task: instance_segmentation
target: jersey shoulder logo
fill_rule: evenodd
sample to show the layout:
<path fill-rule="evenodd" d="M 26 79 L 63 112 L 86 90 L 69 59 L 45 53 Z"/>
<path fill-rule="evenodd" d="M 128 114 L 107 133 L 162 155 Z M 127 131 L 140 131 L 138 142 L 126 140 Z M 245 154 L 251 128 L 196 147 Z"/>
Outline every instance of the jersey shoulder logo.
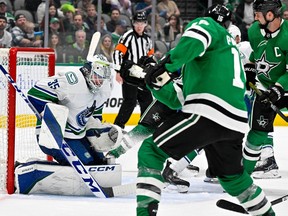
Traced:
<path fill-rule="evenodd" d="M 257 47 L 260 48 L 258 47 L 264 46 L 269 42 L 266 40 L 264 40 L 260 42 Z"/>
<path fill-rule="evenodd" d="M 65 74 L 67 80 L 69 84 L 73 85 L 77 83 L 78 83 L 78 79 L 75 73 L 73 72 L 69 72 Z"/>

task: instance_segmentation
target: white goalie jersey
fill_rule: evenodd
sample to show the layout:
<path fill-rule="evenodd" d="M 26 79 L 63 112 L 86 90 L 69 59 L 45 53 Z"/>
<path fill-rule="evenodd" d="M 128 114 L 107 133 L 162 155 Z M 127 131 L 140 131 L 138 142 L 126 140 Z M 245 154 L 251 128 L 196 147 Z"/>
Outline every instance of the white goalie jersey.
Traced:
<path fill-rule="evenodd" d="M 66 127 L 64 135 L 65 138 L 78 139 L 84 137 L 87 123 L 90 117 L 92 117 L 94 112 L 102 107 L 103 105 L 110 96 L 112 88 L 112 85 L 110 81 L 105 81 L 100 89 L 95 93 L 91 93 L 88 88 L 84 77 L 79 70 L 74 70 L 76 71 L 63 72 L 56 75 L 39 81 L 28 93 L 30 102 L 37 99 L 38 103 L 32 103 L 40 106 L 38 107 L 35 108 L 41 112 L 42 112 L 40 105 L 42 105 L 48 102 L 56 103 L 60 105 L 63 105 L 69 109 L 69 113 Z"/>

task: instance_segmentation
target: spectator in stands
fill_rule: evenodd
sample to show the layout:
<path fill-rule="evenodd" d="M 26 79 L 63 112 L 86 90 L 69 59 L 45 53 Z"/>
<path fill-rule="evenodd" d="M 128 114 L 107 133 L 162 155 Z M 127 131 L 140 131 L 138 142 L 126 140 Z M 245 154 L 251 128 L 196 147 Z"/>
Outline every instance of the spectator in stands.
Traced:
<path fill-rule="evenodd" d="M 125 20 L 118 20 L 116 24 L 115 31 L 111 34 L 112 38 L 112 41 L 114 45 L 118 44 L 118 42 L 121 36 L 126 32 L 127 28 L 127 24 Z"/>
<path fill-rule="evenodd" d="M 113 44 L 111 35 L 107 34 L 102 37 L 99 46 L 100 44 L 99 52 L 97 49 L 97 54 L 101 54 L 105 56 L 109 62 L 112 62 L 112 56 L 114 48 L 114 45 Z"/>
<path fill-rule="evenodd" d="M 120 10 L 116 8 L 112 10 L 111 15 L 111 20 L 106 23 L 107 30 L 110 32 L 114 32 L 115 30 L 116 24 L 119 19 L 120 14 Z"/>
<path fill-rule="evenodd" d="M 7 18 L 5 16 L 1 15 L 0 16 L 0 48 L 9 48 L 11 47 L 12 37 L 11 33 L 6 30 L 7 22 Z"/>
<path fill-rule="evenodd" d="M 7 1 L 5 0 L 0 0 L 0 14 L 1 16 L 5 16 L 7 20 L 6 23 L 6 30 L 9 31 L 13 28 L 15 24 L 14 23 L 15 21 L 14 17 L 11 13 L 7 11 Z"/>
<path fill-rule="evenodd" d="M 282 18 L 288 20 L 288 10 L 287 9 L 283 11 L 283 13 Z"/>
<path fill-rule="evenodd" d="M 175 40 L 177 34 L 182 34 L 182 28 L 180 23 L 180 19 L 177 15 L 173 14 L 168 18 L 168 23 L 166 23 L 164 27 L 165 41 L 169 43 Z"/>
<path fill-rule="evenodd" d="M 73 20 L 72 30 L 75 32 L 79 30 L 82 30 L 86 32 L 86 33 L 89 32 L 89 27 L 85 21 L 84 23 L 83 15 L 79 14 L 75 14 Z"/>
<path fill-rule="evenodd" d="M 130 0 L 118 0 L 115 5 L 112 6 L 115 7 L 119 9 L 121 14 L 127 15 L 129 18 L 132 17 L 132 13 L 131 2 Z"/>
<path fill-rule="evenodd" d="M 91 4 L 87 5 L 87 16 L 88 17 L 84 18 L 84 22 L 87 23 L 87 24 L 89 28 L 89 33 L 92 35 L 94 32 L 95 21 L 97 18 L 96 6 L 94 4 Z"/>
<path fill-rule="evenodd" d="M 101 33 L 101 37 L 102 37 L 107 34 L 111 34 L 111 32 L 109 32 L 109 31 L 105 29 L 105 21 L 103 17 L 101 16 L 100 26 L 100 30 L 99 32 Z M 97 18 L 96 18 L 94 27 L 94 31 L 97 31 Z"/>
<path fill-rule="evenodd" d="M 72 31 L 73 20 L 75 12 L 75 9 L 73 5 L 66 3 L 68 4 L 63 4 L 61 7 L 61 11 L 62 11 L 64 16 L 63 20 L 63 24 L 64 30 L 65 32 L 69 32 Z"/>
<path fill-rule="evenodd" d="M 90 40 L 92 36 L 89 32 L 89 28 L 87 24 L 85 23 L 83 19 L 83 15 L 79 14 L 75 14 L 73 18 L 73 23 L 70 30 L 66 32 L 66 35 L 65 42 L 68 44 L 74 43 L 75 39 L 76 40 L 75 36 L 75 32 L 79 30 L 82 30 L 86 32 L 86 36 L 85 36 L 87 41 L 91 41 Z"/>
<path fill-rule="evenodd" d="M 236 9 L 235 16 L 236 26 L 240 29 L 242 37 L 242 41 L 248 41 L 248 29 L 254 21 L 253 2 L 253 0 L 245 0 L 241 2 Z"/>
<path fill-rule="evenodd" d="M 145 11 L 148 17 L 152 11 L 152 0 L 142 0 L 136 4 L 135 8 L 135 12 L 140 12 Z"/>
<path fill-rule="evenodd" d="M 88 53 L 88 47 L 86 44 L 86 33 L 84 30 L 80 29 L 75 32 L 75 43 L 67 47 L 66 52 L 66 62 L 69 63 L 79 63 L 83 64 L 86 62 L 86 58 Z"/>
<path fill-rule="evenodd" d="M 41 23 L 45 13 L 46 3 L 46 1 L 44 0 L 25 0 L 25 9 L 31 12 L 35 21 L 39 24 Z M 60 8 L 61 4 L 60 0 L 49 0 L 49 5 L 51 4 L 55 5 L 55 8 L 58 9 Z M 60 17 L 63 17 L 61 16 L 63 15 L 59 14 Z"/>
<path fill-rule="evenodd" d="M 163 17 L 168 19 L 172 14 L 175 14 L 176 16 L 180 16 L 180 12 L 177 5 L 174 1 L 170 0 L 161 0 L 157 5 L 157 9 L 159 13 L 159 15 Z"/>
<path fill-rule="evenodd" d="M 91 1 L 92 0 L 83 0 L 79 1 L 77 5 L 76 12 L 78 14 L 80 14 L 84 17 L 82 18 L 86 18 L 88 13 L 87 14 L 88 10 L 88 6 L 90 5 Z M 95 6 L 96 8 L 96 5 Z"/>
<path fill-rule="evenodd" d="M 59 16 L 58 11 L 55 5 L 54 4 L 50 4 L 49 7 L 49 20 L 51 20 L 51 18 L 55 18 L 54 17 L 59 19 L 60 27 L 59 32 L 64 32 L 64 30 L 62 18 L 63 17 Z M 40 24 L 40 29 L 43 30 L 44 30 L 45 21 L 45 17 L 44 15 Z"/>
<path fill-rule="evenodd" d="M 53 33 L 51 34 L 50 35 L 48 45 L 49 47 L 54 49 L 55 53 L 56 62 L 59 63 L 64 63 L 65 61 L 64 48 L 61 44 L 61 40 L 58 34 Z"/>
<path fill-rule="evenodd" d="M 58 18 L 54 17 L 50 19 L 49 26 L 49 33 L 53 33 L 58 34 L 60 33 L 60 22 Z"/>
<path fill-rule="evenodd" d="M 26 21 L 24 28 L 25 33 L 26 33 L 24 37 L 25 38 L 29 40 L 33 43 L 33 47 L 41 47 L 43 45 L 43 41 L 39 38 L 40 39 L 36 39 L 35 35 L 34 32 L 35 34 L 34 27 L 35 29 L 35 24 L 33 23 L 34 22 Z"/>
<path fill-rule="evenodd" d="M 166 42 L 165 39 L 165 35 L 163 29 L 164 28 L 160 25 L 159 21 L 159 17 L 160 17 L 158 13 L 156 13 L 155 16 L 155 27 L 154 38 L 155 40 L 159 40 L 165 42 Z M 152 15 L 151 13 L 148 17 L 148 24 L 146 28 L 146 31 L 148 35 L 152 38 L 152 27 L 151 25 Z"/>
<path fill-rule="evenodd" d="M 21 14 L 18 14 L 15 18 L 15 25 L 12 29 L 11 31 L 12 37 L 12 46 L 25 47 L 39 47 L 39 40 L 34 41 L 34 42 L 29 40 L 26 32 L 25 33 L 26 23 L 27 21 L 25 15 Z"/>

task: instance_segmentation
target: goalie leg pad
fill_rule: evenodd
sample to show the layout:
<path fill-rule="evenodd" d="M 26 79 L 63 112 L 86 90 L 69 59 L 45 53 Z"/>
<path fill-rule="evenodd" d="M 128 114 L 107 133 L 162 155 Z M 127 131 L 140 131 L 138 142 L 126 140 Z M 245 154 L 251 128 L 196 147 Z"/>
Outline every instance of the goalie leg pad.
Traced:
<path fill-rule="evenodd" d="M 84 196 L 94 196 L 93 194 L 87 187 L 80 178 L 75 172 L 73 168 L 69 166 L 61 166 L 52 162 L 44 161 L 30 161 L 32 162 L 21 164 L 15 168 L 15 179 L 16 193 L 25 194 L 46 194 L 61 195 Z M 122 170 L 121 165 L 117 164 L 112 165 L 99 165 L 85 166 L 90 173 L 97 181 L 102 187 L 111 187 L 121 185 L 122 177 Z"/>

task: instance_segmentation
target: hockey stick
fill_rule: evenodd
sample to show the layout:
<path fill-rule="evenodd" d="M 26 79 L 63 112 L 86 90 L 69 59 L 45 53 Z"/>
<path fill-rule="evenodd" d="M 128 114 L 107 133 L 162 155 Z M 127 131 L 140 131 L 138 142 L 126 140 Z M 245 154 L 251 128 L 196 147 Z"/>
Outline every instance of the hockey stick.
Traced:
<path fill-rule="evenodd" d="M 133 184 L 122 185 L 111 187 L 101 187 L 93 177 L 87 170 L 83 164 L 76 155 L 66 142 L 63 140 L 63 136 L 61 132 L 61 129 L 59 125 L 52 114 L 48 109 L 46 121 L 47 126 L 51 128 L 55 134 L 54 138 L 63 154 L 79 176 L 85 184 L 91 191 L 96 197 L 108 198 L 109 197 L 128 195 L 135 193 L 136 186 Z M 0 69 L 6 77 L 10 83 L 24 100 L 34 113 L 36 115 L 37 119 L 41 120 L 43 118 L 40 114 L 17 85 L 13 79 L 10 75 L 1 64 Z"/>
<path fill-rule="evenodd" d="M 93 57 L 97 47 L 100 39 L 101 37 L 101 33 L 99 32 L 95 32 L 92 37 L 92 38 L 90 42 L 89 49 L 86 59 L 87 61 L 92 62 L 94 61 L 94 59 Z M 120 70 L 120 66 L 119 65 L 117 66 L 114 64 L 109 62 L 97 60 L 98 63 L 101 64 L 108 66 L 116 70 Z"/>
<path fill-rule="evenodd" d="M 221 199 L 217 201 L 216 205 L 220 208 L 227 210 L 236 212 L 244 214 L 249 214 L 242 206 L 232 202 L 222 199 Z M 288 200 L 288 195 L 286 195 L 271 201 L 272 206 L 273 205 L 275 205 L 285 201 Z"/>
<path fill-rule="evenodd" d="M 283 114 L 278 107 L 274 105 L 271 101 L 269 101 L 271 109 L 272 108 L 284 121 L 288 122 L 288 117 Z M 255 91 L 257 95 L 261 96 L 262 94 L 262 93 L 253 83 L 249 82 L 249 86 Z"/>
<path fill-rule="evenodd" d="M 86 58 L 87 61 L 91 61 L 91 62 L 93 61 L 93 57 L 99 42 L 101 35 L 101 33 L 99 32 L 95 32 L 92 37 L 91 41 L 90 42 L 88 54 Z"/>

